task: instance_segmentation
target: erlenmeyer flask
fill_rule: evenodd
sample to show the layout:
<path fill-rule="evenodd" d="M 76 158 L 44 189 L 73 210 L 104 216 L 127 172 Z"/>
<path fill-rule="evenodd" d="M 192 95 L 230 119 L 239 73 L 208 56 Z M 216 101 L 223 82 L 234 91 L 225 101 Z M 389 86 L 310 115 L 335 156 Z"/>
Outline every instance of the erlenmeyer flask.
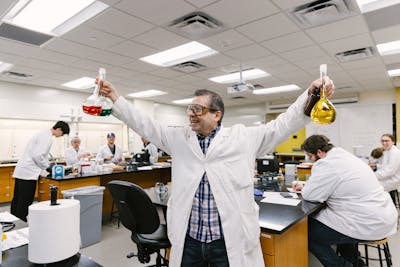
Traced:
<path fill-rule="evenodd" d="M 83 111 L 88 114 L 90 115 L 99 116 L 102 112 L 102 105 L 101 100 L 99 96 L 99 85 L 95 83 L 93 94 L 86 99 L 82 106 Z M 99 70 L 99 74 L 100 78 L 104 70 L 104 74 L 105 72 L 106 71 L 102 68 L 101 67 Z"/>
<path fill-rule="evenodd" d="M 335 121 L 336 115 L 336 111 L 332 103 L 326 98 L 325 93 L 325 82 L 324 78 L 326 77 L 327 71 L 327 66 L 326 64 L 322 64 L 321 66 L 320 64 L 320 75 L 322 83 L 321 94 L 321 96 L 317 103 L 316 103 L 311 111 L 310 115 L 311 119 L 312 122 L 318 124 L 329 124 Z"/>
<path fill-rule="evenodd" d="M 102 110 L 99 116 L 109 116 L 112 112 L 112 108 L 113 104 L 111 100 L 111 99 L 104 97 L 106 96 L 101 95 L 99 100 L 102 107 Z M 104 81 L 106 72 L 104 68 L 100 68 L 99 71 L 99 78 Z"/>

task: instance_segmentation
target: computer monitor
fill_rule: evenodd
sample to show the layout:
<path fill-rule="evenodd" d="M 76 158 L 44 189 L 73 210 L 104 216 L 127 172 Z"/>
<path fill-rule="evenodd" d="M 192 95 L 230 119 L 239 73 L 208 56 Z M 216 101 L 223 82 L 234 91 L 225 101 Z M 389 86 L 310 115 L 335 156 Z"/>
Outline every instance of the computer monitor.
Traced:
<path fill-rule="evenodd" d="M 278 173 L 279 171 L 279 163 L 276 157 L 272 157 L 274 158 L 261 158 L 257 159 L 257 173 L 261 175 L 261 174 L 266 173 Z"/>
<path fill-rule="evenodd" d="M 137 162 L 139 167 L 143 166 L 147 166 L 150 165 L 150 153 L 149 155 L 148 150 L 144 149 L 143 152 L 135 154 L 134 157 L 135 162 Z"/>

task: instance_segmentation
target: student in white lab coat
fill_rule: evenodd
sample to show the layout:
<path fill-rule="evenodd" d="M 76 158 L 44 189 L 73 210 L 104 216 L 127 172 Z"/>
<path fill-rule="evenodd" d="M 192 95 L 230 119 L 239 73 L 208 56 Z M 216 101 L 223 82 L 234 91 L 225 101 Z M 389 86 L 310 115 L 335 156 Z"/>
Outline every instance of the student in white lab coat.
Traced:
<path fill-rule="evenodd" d="M 108 164 L 111 163 L 117 164 L 122 161 L 123 161 L 123 156 L 122 151 L 119 147 L 119 146 L 115 144 L 115 134 L 114 132 L 110 132 L 108 133 L 107 134 L 107 144 L 101 147 L 100 148 L 96 156 L 97 161 L 98 160 L 104 160 L 104 163 Z"/>
<path fill-rule="evenodd" d="M 41 171 L 49 167 L 48 155 L 50 151 L 53 141 L 53 136 L 60 137 L 65 134 L 69 134 L 69 125 L 63 121 L 58 121 L 52 128 L 40 132 L 31 137 L 24 151 L 15 168 L 13 175 L 15 179 L 14 195 L 11 204 L 11 213 L 26 222 L 28 213 L 28 208 L 33 202 L 38 178 Z"/>
<path fill-rule="evenodd" d="M 147 138 L 158 147 L 172 156 L 172 183 L 167 215 L 168 235 L 172 245 L 169 263 L 171 267 L 213 266 L 222 267 L 259 267 L 264 266 L 259 237 L 260 233 L 258 207 L 254 200 L 253 183 L 255 158 L 270 152 L 280 143 L 305 126 L 311 119 L 304 114 L 304 108 L 309 94 L 322 85 L 317 79 L 289 108 L 274 121 L 255 127 L 246 127 L 240 124 L 233 126 L 229 129 L 224 128 L 221 123 L 224 113 L 224 105 L 221 97 L 216 93 L 206 90 L 198 90 L 187 110 L 190 127 L 170 127 L 161 125 L 141 112 L 117 93 L 116 89 L 107 81 L 101 83 L 100 93 L 111 98 L 114 103 L 113 115 L 125 122 L 140 135 Z M 325 81 L 328 97 L 334 93 L 333 85 L 327 77 Z"/>
<path fill-rule="evenodd" d="M 67 148 L 65 151 L 66 164 L 70 166 L 74 164 L 79 163 L 81 159 L 86 157 L 90 159 L 91 155 L 89 151 L 87 151 L 84 147 L 80 146 L 81 142 L 81 140 L 79 136 L 73 136 L 71 140 L 71 147 Z"/>
<path fill-rule="evenodd" d="M 377 170 L 375 173 L 379 181 L 387 192 L 390 192 L 393 198 L 396 190 L 400 187 L 400 150 L 394 145 L 395 139 L 393 135 L 389 134 L 383 134 L 381 137 L 381 142 L 384 150 L 383 155 L 381 162 L 378 166 Z"/>
<path fill-rule="evenodd" d="M 320 135 L 312 135 L 305 140 L 302 147 L 308 157 L 315 162 L 312 168 L 312 173 L 304 187 L 300 184 L 294 186 L 296 190 L 302 189 L 302 197 L 306 200 L 326 203 L 326 207 L 316 214 L 314 218 L 309 218 L 309 227 L 308 231 L 310 252 L 314 254 L 324 266 L 352 266 L 359 260 L 359 266 L 364 266 L 362 260 L 355 257 L 355 244 L 361 240 L 378 240 L 395 234 L 397 230 L 397 211 L 393 204 L 388 193 L 384 191 L 370 167 L 357 157 L 341 148 L 334 147 L 326 136 Z M 337 245 L 340 255 L 336 254 L 330 245 Z"/>
<path fill-rule="evenodd" d="M 151 164 L 153 164 L 158 161 L 158 150 L 156 146 L 148 141 L 146 138 L 142 137 L 141 136 L 142 143 L 143 141 L 144 149 L 147 150 L 150 156 L 149 160 Z"/>

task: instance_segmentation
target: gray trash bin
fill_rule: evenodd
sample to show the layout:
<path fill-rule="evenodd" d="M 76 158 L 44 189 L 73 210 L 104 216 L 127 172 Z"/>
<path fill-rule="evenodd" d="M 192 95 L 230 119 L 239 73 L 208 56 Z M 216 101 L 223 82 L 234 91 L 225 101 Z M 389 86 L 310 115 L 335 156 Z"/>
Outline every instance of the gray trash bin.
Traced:
<path fill-rule="evenodd" d="M 72 198 L 76 199 L 80 201 L 80 224 L 81 244 L 81 248 L 83 248 L 98 242 L 101 240 L 102 211 L 103 193 L 105 187 L 101 186 L 84 186 L 86 187 L 81 187 L 62 191 L 64 198 Z"/>

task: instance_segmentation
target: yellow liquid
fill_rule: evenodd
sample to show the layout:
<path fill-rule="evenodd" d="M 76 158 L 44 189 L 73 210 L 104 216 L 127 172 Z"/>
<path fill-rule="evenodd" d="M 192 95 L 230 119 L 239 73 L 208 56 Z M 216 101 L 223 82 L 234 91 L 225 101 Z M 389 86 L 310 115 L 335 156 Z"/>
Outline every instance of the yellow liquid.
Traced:
<path fill-rule="evenodd" d="M 312 122 L 318 124 L 329 124 L 335 121 L 336 116 L 336 112 L 334 107 L 330 101 L 324 97 L 322 96 L 320 100 L 315 104 L 312 110 L 310 115 L 311 119 Z"/>

